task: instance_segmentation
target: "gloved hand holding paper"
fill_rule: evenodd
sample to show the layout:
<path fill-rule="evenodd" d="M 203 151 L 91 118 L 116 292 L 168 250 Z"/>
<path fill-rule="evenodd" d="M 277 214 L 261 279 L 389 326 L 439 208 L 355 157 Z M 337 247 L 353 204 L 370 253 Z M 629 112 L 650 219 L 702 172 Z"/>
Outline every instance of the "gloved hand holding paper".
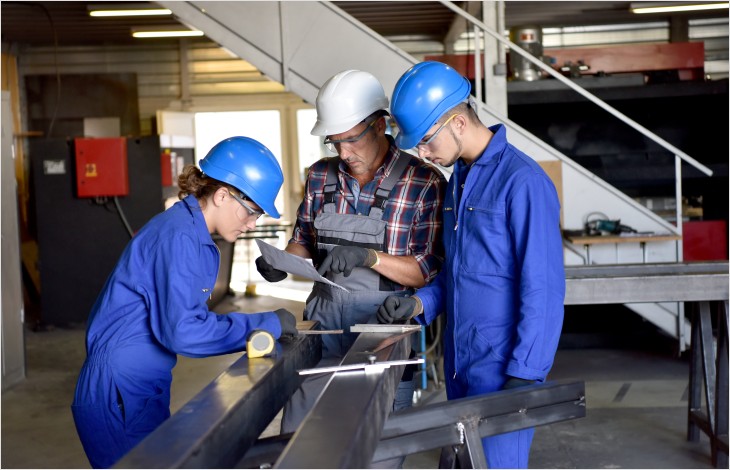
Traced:
<path fill-rule="evenodd" d="M 292 254 L 277 248 L 259 239 L 255 239 L 257 244 L 265 261 L 275 268 L 280 270 L 306 278 L 311 280 L 328 284 L 349 292 L 348 290 L 341 286 L 320 275 L 309 260 Z"/>

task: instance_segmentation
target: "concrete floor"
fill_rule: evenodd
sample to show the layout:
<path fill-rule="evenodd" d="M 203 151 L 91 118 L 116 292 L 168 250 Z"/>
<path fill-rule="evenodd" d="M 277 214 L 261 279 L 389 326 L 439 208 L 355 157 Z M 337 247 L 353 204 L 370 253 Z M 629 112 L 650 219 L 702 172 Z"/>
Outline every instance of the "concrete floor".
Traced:
<path fill-rule="evenodd" d="M 583 380 L 586 385 L 587 417 L 537 428 L 530 459 L 530 468 L 712 468 L 709 443 L 705 435 L 696 443 L 686 442 L 688 361 L 660 348 L 651 348 L 657 338 L 647 337 L 643 343 L 633 347 L 615 347 L 609 342 L 596 341 L 587 335 L 565 333 L 549 379 L 556 380 Z M 84 330 L 80 327 L 44 331 L 26 331 L 27 379 L 2 393 L 2 451 L 0 464 L 1 468 L 89 468 L 73 424 L 70 409 L 76 377 L 84 358 Z M 204 359 L 181 358 L 173 373 L 172 408 L 173 413 L 237 359 L 240 353 Z M 300 313 L 303 305 L 300 301 L 283 300 L 267 296 L 247 297 L 239 294 L 226 300 L 219 311 L 237 310 L 252 312 L 284 307 Z M 408 456 L 404 468 L 438 468 L 438 451 L 430 451 Z M 421 404 L 444 399 L 445 392 L 430 381 L 421 398 Z M 588 347 L 579 338 L 585 343 L 600 345 L 600 348 Z"/>

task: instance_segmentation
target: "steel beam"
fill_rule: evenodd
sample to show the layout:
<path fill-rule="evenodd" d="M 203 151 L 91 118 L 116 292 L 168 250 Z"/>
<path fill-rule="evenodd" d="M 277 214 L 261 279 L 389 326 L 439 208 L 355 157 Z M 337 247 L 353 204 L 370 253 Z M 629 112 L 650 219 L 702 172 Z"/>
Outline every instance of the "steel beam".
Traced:
<path fill-rule="evenodd" d="M 585 386 L 583 382 L 548 382 L 515 389 L 406 409 L 392 414 L 384 426 L 380 443 L 373 458 L 374 462 L 442 447 L 463 445 L 474 437 L 464 434 L 471 429 L 466 422 L 478 422 L 478 436 L 483 437 L 584 417 L 586 413 Z M 469 450 L 470 458 L 475 465 L 482 461 L 475 450 L 473 440 Z"/>
<path fill-rule="evenodd" d="M 405 366 L 400 364 L 377 372 L 355 371 L 334 372 L 327 386 L 276 462 L 273 468 L 368 468 L 379 441 L 382 428 L 391 411 L 395 392 Z M 342 362 L 343 365 L 365 363 L 380 343 L 393 335 L 382 333 L 361 333 Z M 411 348 L 410 335 L 375 353 L 377 362 L 407 359 Z"/>
<path fill-rule="evenodd" d="M 592 266 L 566 267 L 566 288 L 565 305 L 606 304 L 685 301 L 728 300 L 728 262 L 701 262 L 699 263 L 680 263 Z"/>
<path fill-rule="evenodd" d="M 303 380 L 296 370 L 314 366 L 321 358 L 321 337 L 316 335 L 298 337 L 287 343 L 278 343 L 275 356 L 249 359 L 245 354 L 139 444 L 117 463 L 113 468 L 232 468 L 255 442 Z"/>

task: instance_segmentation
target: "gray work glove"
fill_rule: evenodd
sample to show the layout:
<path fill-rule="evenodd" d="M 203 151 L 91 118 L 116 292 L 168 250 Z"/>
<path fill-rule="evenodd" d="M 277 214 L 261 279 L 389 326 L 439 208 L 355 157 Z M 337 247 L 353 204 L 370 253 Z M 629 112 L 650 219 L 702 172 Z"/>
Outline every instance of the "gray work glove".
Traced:
<path fill-rule="evenodd" d="M 418 300 L 416 296 L 407 297 L 403 297 L 391 295 L 387 297 L 378 310 L 377 315 L 378 322 L 382 324 L 403 323 L 409 319 L 413 314 L 420 302 Z"/>
<path fill-rule="evenodd" d="M 256 266 L 259 273 L 269 282 L 277 282 L 282 280 L 287 277 L 287 273 L 283 271 L 277 269 L 264 260 L 263 256 L 259 256 L 255 261 Z"/>
<path fill-rule="evenodd" d="M 298 335 L 298 331 L 296 327 L 296 318 L 292 313 L 287 310 L 282 308 L 273 312 L 277 315 L 281 325 L 281 336 L 294 336 Z"/>
<path fill-rule="evenodd" d="M 330 251 L 321 264 L 318 270 L 319 274 L 324 276 L 326 272 L 330 271 L 335 274 L 344 273 L 345 276 L 349 276 L 355 267 L 373 267 L 377 261 L 377 256 L 374 250 L 359 247 L 349 246 L 337 246 L 331 251 Z"/>
<path fill-rule="evenodd" d="M 503 386 L 503 390 L 507 390 L 534 384 L 535 382 L 534 380 L 530 380 L 513 377 L 509 377 Z"/>

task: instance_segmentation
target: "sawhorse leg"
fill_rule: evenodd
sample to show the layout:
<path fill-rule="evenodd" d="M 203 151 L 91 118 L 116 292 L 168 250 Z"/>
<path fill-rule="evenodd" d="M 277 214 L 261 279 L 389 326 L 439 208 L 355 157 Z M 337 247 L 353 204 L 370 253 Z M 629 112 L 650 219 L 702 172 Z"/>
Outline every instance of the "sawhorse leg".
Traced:
<path fill-rule="evenodd" d="M 687 439 L 696 443 L 699 439 L 702 430 L 710 439 L 712 464 L 718 468 L 728 468 L 728 313 L 727 302 L 714 302 L 717 312 L 717 347 L 714 341 L 710 302 L 705 301 L 697 303 L 693 314 L 688 411 L 688 430 Z M 705 392 L 706 412 L 702 408 L 702 393 L 703 387 Z"/>

